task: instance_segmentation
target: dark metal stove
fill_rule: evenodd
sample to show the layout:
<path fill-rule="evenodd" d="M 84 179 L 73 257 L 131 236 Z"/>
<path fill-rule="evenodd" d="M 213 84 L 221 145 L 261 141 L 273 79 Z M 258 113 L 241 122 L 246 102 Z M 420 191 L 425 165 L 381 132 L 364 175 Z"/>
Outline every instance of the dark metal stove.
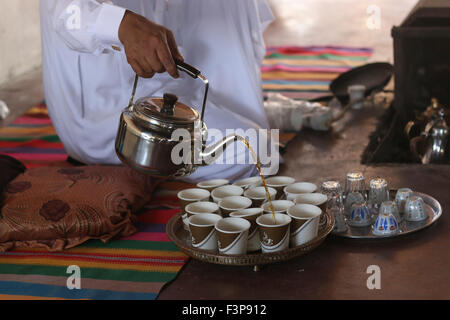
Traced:
<path fill-rule="evenodd" d="M 439 102 L 439 106 L 444 109 L 444 119 L 450 124 L 450 98 L 450 0 L 420 0 L 401 25 L 392 29 L 394 46 L 395 99 L 391 108 L 382 118 L 376 132 L 372 135 L 372 139 L 362 158 L 362 163 L 393 162 L 421 162 L 416 151 L 426 148 L 425 136 L 419 139 L 429 121 L 427 110 L 434 100 Z M 450 163 L 450 159 L 446 156 L 446 163 Z M 415 125 L 411 131 L 411 121 Z"/>

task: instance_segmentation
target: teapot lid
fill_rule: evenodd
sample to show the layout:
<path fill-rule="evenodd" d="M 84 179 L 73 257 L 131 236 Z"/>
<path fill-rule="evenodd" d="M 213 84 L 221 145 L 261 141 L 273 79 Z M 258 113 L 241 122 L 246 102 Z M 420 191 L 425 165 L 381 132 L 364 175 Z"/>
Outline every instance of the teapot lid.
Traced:
<path fill-rule="evenodd" d="M 145 97 L 138 100 L 134 106 L 134 115 L 143 123 L 154 128 L 156 127 L 165 128 L 169 130 L 173 130 L 179 128 L 193 127 L 196 121 L 200 119 L 199 113 L 194 109 L 178 101 L 178 96 L 169 93 L 165 93 L 163 98 L 157 97 Z"/>

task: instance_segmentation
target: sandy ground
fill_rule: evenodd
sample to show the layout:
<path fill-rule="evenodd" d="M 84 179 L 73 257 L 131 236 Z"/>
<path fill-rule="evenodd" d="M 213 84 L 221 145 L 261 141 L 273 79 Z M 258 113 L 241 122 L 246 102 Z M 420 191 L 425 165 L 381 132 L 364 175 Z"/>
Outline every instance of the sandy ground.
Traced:
<path fill-rule="evenodd" d="M 371 61 L 384 61 L 393 62 L 392 41 L 390 34 L 391 26 L 400 24 L 412 7 L 416 4 L 418 0 L 287 0 L 268 0 L 276 18 L 266 31 L 265 36 L 266 44 L 270 46 L 283 45 L 345 45 L 361 47 L 372 47 L 375 51 Z M 0 126 L 5 125 L 21 114 L 31 106 L 43 101 L 43 93 L 40 69 L 16 78 L 0 86 L 0 98 L 5 101 L 12 108 L 12 113 L 5 122 L 0 120 Z"/>
<path fill-rule="evenodd" d="M 283 45 L 344 45 L 362 47 L 369 47 L 375 50 L 372 61 L 382 61 L 393 62 L 391 30 L 392 26 L 399 25 L 418 1 L 414 0 L 296 0 L 269 0 L 274 14 L 276 18 L 275 22 L 270 25 L 265 34 L 266 44 L 270 46 Z"/>

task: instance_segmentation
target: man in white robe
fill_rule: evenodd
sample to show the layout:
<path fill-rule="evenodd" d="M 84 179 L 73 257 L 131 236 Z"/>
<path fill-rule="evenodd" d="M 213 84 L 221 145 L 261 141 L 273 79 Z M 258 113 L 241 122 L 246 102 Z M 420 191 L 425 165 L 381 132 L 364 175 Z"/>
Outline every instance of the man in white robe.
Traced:
<path fill-rule="evenodd" d="M 41 18 L 44 86 L 47 106 L 57 132 L 70 157 L 87 164 L 120 164 L 113 148 L 121 113 L 129 101 L 135 73 L 150 79 L 140 79 L 135 97 L 150 96 L 161 96 L 167 92 L 178 95 L 181 102 L 200 110 L 204 91 L 201 82 L 176 71 L 172 59 L 184 57 L 184 61 L 198 68 L 208 79 L 211 85 L 204 119 L 209 129 L 219 129 L 225 134 L 226 129 L 268 128 L 262 100 L 260 65 L 265 53 L 263 31 L 273 19 L 270 9 L 265 0 L 118 0 L 111 1 L 88 0 L 41 0 Z M 233 180 L 255 175 L 255 166 L 250 164 L 214 164 L 200 169 L 186 180 L 193 181 L 219 177 Z M 146 27 L 158 32 L 162 40 L 157 43 L 141 41 Z M 135 27 L 140 22 L 145 28 Z"/>

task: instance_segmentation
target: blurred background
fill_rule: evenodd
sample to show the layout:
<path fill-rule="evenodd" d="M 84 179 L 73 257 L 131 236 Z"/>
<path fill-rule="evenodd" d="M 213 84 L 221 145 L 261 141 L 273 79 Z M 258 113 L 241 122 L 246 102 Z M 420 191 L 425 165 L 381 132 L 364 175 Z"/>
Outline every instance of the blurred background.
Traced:
<path fill-rule="evenodd" d="M 39 0 L 17 0 L 13 1 L 3 0 L 0 3 L 0 57 L 0 84 L 40 67 L 41 63 L 40 26 L 39 11 Z"/>
<path fill-rule="evenodd" d="M 301 0 L 269 0 L 276 20 L 268 29 L 265 34 L 266 44 L 270 46 L 281 45 L 346 45 L 362 47 L 370 47 L 375 50 L 372 60 L 392 62 L 392 40 L 390 32 L 392 26 L 400 24 L 406 15 L 417 2 L 417 0 Z M 32 77 L 39 78 L 39 70 L 41 63 L 40 30 L 39 15 L 39 0 L 19 0 L 11 1 L 1 0 L 0 5 L 0 89 L 17 84 L 9 82 L 16 80 L 30 72 Z"/>

